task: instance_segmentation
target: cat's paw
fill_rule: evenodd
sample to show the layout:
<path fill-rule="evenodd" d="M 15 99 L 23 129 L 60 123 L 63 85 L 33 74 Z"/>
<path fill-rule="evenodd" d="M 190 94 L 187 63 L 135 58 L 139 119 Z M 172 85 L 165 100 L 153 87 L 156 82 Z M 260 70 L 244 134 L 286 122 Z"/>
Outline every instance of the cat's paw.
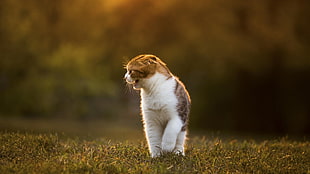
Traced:
<path fill-rule="evenodd" d="M 185 155 L 184 150 L 182 149 L 174 149 L 173 152 L 174 153 L 178 155 L 186 156 Z"/>
<path fill-rule="evenodd" d="M 161 153 L 159 152 L 154 152 L 156 153 L 152 152 L 151 155 L 152 158 L 155 158 L 161 156 Z"/>
<path fill-rule="evenodd" d="M 162 152 L 161 147 L 159 146 L 155 146 L 155 148 L 153 148 L 152 152 L 151 150 L 151 157 L 154 158 L 161 156 Z"/>

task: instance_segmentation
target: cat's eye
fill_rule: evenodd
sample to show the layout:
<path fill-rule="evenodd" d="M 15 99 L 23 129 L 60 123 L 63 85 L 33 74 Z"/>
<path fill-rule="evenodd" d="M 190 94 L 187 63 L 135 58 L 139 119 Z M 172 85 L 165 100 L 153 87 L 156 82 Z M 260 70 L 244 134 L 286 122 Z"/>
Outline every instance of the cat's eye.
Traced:
<path fill-rule="evenodd" d="M 138 70 L 128 70 L 129 74 L 134 73 L 134 72 L 143 74 L 143 72 Z"/>

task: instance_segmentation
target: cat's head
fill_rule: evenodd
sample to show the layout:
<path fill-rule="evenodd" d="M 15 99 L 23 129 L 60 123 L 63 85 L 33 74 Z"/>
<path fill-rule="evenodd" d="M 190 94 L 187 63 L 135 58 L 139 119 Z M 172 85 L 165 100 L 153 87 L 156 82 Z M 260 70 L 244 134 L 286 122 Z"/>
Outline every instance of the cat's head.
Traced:
<path fill-rule="evenodd" d="M 128 62 L 125 67 L 127 71 L 124 78 L 126 82 L 133 85 L 134 89 L 138 89 L 143 88 L 143 86 L 144 82 L 151 78 L 154 74 L 159 73 L 160 73 L 165 76 L 170 77 L 172 76 L 169 70 L 164 62 L 162 61 L 157 57 L 153 55 L 140 55 L 135 57 Z"/>

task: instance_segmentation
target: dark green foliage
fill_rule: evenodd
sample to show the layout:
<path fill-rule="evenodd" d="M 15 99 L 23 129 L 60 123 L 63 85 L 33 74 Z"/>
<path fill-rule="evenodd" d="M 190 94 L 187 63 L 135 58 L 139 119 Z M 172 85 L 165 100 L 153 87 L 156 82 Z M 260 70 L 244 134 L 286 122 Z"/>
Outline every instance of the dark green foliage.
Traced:
<path fill-rule="evenodd" d="M 310 160 L 310 142 L 296 142 L 285 139 L 257 143 L 253 141 L 246 141 L 240 142 L 236 140 L 224 143 L 216 139 L 206 140 L 197 138 L 191 141 L 188 146 L 186 156 L 180 156 L 172 154 L 167 154 L 161 157 L 153 159 L 149 157 L 147 147 L 144 142 L 137 143 L 123 142 L 112 142 L 104 139 L 92 140 L 84 140 L 68 138 L 54 134 L 36 134 L 20 133 L 2 132 L 0 138 L 0 173 L 305 173 L 309 172 Z"/>
<path fill-rule="evenodd" d="M 181 0 L 158 1 L 150 0 L 94 0 L 90 1 L 82 0 L 69 1 L 53 0 L 30 0 L 26 1 L 12 0 L 0 0 L 0 117 L 18 116 L 27 118 L 32 117 L 56 117 L 73 119 L 114 118 L 121 118 L 125 115 L 132 116 L 139 114 L 138 97 L 134 98 L 128 93 L 122 79 L 125 72 L 122 67 L 125 61 L 139 54 L 148 53 L 157 55 L 165 61 L 172 72 L 184 82 L 191 96 L 193 103 L 191 113 L 195 115 L 191 120 L 191 126 L 203 129 L 235 131 L 259 131 L 283 133 L 310 134 L 309 92 L 310 86 L 310 62 L 309 1 L 288 0 L 284 1 L 268 0 L 251 1 L 237 0 L 229 2 L 225 0 L 199 0 L 195 1 Z"/>

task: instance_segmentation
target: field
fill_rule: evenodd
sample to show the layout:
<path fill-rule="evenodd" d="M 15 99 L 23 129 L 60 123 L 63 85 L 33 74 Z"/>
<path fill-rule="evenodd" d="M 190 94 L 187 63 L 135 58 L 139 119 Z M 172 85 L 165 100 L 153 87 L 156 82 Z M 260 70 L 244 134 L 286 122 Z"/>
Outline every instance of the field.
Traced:
<path fill-rule="evenodd" d="M 310 142 L 306 141 L 292 141 L 285 138 L 274 140 L 258 142 L 247 140 L 248 141 L 232 140 L 225 142 L 217 138 L 208 139 L 202 138 L 191 138 L 188 143 L 185 157 L 171 154 L 167 154 L 161 157 L 154 159 L 150 158 L 145 141 L 139 140 L 135 142 L 123 141 L 113 141 L 99 138 L 91 139 L 73 138 L 63 134 L 51 133 L 36 133 L 9 131 L 2 131 L 0 137 L 0 173 L 179 173 L 286 173 L 310 173 Z"/>

